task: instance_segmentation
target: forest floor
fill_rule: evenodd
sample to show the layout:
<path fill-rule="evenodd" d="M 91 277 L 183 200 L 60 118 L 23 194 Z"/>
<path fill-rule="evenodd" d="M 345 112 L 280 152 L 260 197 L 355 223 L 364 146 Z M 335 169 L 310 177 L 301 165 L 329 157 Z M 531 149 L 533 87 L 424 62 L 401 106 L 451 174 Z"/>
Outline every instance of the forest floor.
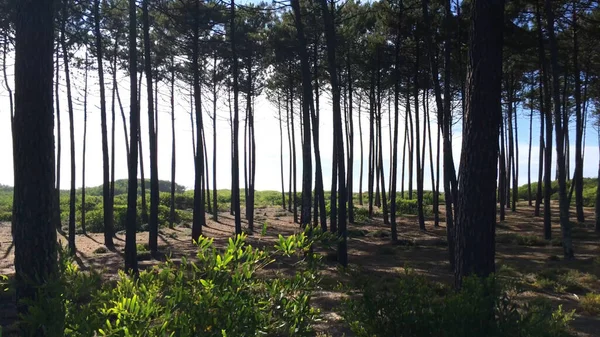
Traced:
<path fill-rule="evenodd" d="M 562 304 L 564 311 L 576 310 L 572 327 L 577 336 L 600 336 L 600 317 L 587 314 L 581 307 L 579 299 L 589 292 L 600 293 L 600 235 L 594 232 L 593 222 L 594 216 L 593 209 L 586 209 L 586 224 L 573 224 L 573 237 L 576 259 L 569 261 L 562 260 L 562 248 L 557 239 L 551 244 L 543 240 L 543 218 L 533 216 L 533 208 L 524 203 L 519 203 L 516 212 L 506 211 L 506 221 L 497 225 L 497 266 L 504 274 L 519 280 L 527 287 L 522 297 L 544 296 L 557 306 Z M 427 232 L 420 231 L 415 216 L 403 216 L 398 219 L 399 243 L 391 244 L 389 227 L 384 225 L 381 217 L 364 224 L 349 225 L 348 249 L 350 266 L 371 276 L 385 279 L 396 278 L 407 268 L 424 275 L 433 280 L 449 284 L 454 281 L 447 259 L 447 245 L 444 221 L 439 228 L 434 228 L 432 216 L 427 219 Z M 332 258 L 325 258 L 322 289 L 314 293 L 314 303 L 323 312 L 323 321 L 316 326 L 316 331 L 332 336 L 353 336 L 339 314 L 338 308 L 345 295 L 336 289 L 336 284 L 348 282 L 347 276 L 341 276 Z M 103 248 L 103 234 L 78 235 L 76 239 L 77 252 L 76 261 L 84 269 L 101 270 L 106 278 L 115 278 L 118 270 L 123 267 L 124 233 L 118 232 L 115 239 L 116 250 L 110 252 Z M 254 245 L 272 245 L 279 234 L 288 235 L 298 231 L 298 225 L 294 223 L 292 215 L 280 208 L 270 207 L 256 210 L 256 234 L 248 237 L 248 242 Z M 159 235 L 159 250 L 175 259 L 195 256 L 195 249 L 190 239 L 191 233 L 189 225 L 183 224 L 174 229 L 162 228 Z M 9 223 L 0 223 L 0 275 L 10 275 L 14 273 L 14 252 Z M 214 238 L 216 246 L 222 246 L 233 233 L 233 218 L 227 213 L 221 213 L 218 222 L 212 221 L 209 215 L 203 235 Z M 15 311 L 10 298 L 0 296 L 0 324 L 5 325 L 15 320 Z M 557 207 L 554 213 L 552 233 L 554 238 L 561 238 Z M 159 262 L 151 259 L 148 253 L 141 253 L 140 258 L 140 268 L 151 266 Z M 148 232 L 137 234 L 137 242 L 142 245 L 147 243 Z M 267 225 L 266 235 L 260 235 L 265 221 Z M 59 234 L 59 240 L 65 243 L 65 237 Z"/>

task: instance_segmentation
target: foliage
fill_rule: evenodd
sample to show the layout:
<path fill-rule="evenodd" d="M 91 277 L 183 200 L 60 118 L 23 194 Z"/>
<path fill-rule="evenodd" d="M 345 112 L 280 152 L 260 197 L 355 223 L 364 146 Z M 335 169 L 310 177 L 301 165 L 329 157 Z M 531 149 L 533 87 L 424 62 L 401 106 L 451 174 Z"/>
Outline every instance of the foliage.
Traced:
<path fill-rule="evenodd" d="M 489 336 L 568 336 L 568 322 L 572 319 L 573 313 L 564 313 L 560 307 L 554 311 L 548 302 L 537 300 L 519 304 L 516 300 L 518 293 L 514 287 L 503 286 L 493 277 L 483 280 L 476 277 L 471 277 L 464 280 L 463 288 L 456 292 L 443 286 L 429 282 L 424 277 L 408 272 L 391 284 L 383 284 L 374 279 L 367 278 L 361 280 L 359 294 L 351 297 L 345 302 L 343 314 L 356 336 L 383 336 L 444 336 L 448 337 Z"/>
<path fill-rule="evenodd" d="M 584 311 L 591 315 L 595 316 L 600 315 L 600 294 L 594 293 L 588 293 L 583 297 L 581 298 L 580 303 L 581 306 Z"/>
<path fill-rule="evenodd" d="M 245 234 L 230 239 L 226 248 L 222 250 L 215 247 L 212 239 L 201 237 L 196 244 L 197 252 L 195 261 L 184 259 L 179 263 L 169 260 L 165 263 L 132 277 L 120 271 L 118 281 L 101 283 L 100 274 L 80 271 L 73 261 L 66 259 L 65 253 L 61 254 L 61 277 L 55 282 L 51 282 L 45 290 L 60 291 L 61 296 L 39 297 L 37 302 L 30 304 L 30 313 L 23 318 L 29 327 L 48 323 L 51 318 L 49 306 L 63 307 L 66 314 L 65 336 L 195 336 L 307 336 L 311 334 L 313 324 L 319 316 L 318 310 L 310 306 L 311 294 L 320 280 L 318 272 L 319 257 L 310 252 L 310 247 L 322 237 L 318 233 L 310 239 L 305 232 L 287 237 L 280 236 L 273 250 L 259 250 L 247 244 Z M 292 276 L 266 277 L 266 267 L 281 258 L 294 259 L 296 268 Z"/>

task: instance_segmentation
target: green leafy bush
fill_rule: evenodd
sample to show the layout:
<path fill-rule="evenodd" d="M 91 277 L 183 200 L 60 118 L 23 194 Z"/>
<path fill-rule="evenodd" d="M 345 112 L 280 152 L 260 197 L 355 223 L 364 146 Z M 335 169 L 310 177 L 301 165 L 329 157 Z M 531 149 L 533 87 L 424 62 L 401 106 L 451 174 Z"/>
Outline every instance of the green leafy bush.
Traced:
<path fill-rule="evenodd" d="M 592 293 L 588 293 L 583 297 L 581 298 L 580 303 L 581 306 L 584 311 L 591 315 L 600 315 L 600 294 Z"/>
<path fill-rule="evenodd" d="M 30 303 L 30 314 L 23 317 L 27 326 L 34 327 L 50 324 L 50 319 L 58 321 L 55 313 L 60 310 L 48 310 L 53 306 L 64 309 L 65 317 L 64 336 L 137 336 L 152 337 L 177 336 L 312 336 L 312 326 L 320 313 L 310 305 L 311 293 L 319 283 L 318 267 L 320 259 L 309 249 L 316 242 L 303 233 L 287 237 L 280 236 L 275 248 L 268 251 L 254 248 L 246 243 L 246 236 L 242 235 L 230 240 L 225 250 L 215 247 L 212 239 L 201 237 L 197 243 L 196 261 L 183 260 L 179 263 L 169 261 L 150 270 L 140 272 L 137 277 L 131 277 L 120 271 L 117 282 L 101 282 L 99 274 L 80 271 L 74 263 L 63 259 L 60 279 L 43 291 L 53 291 L 53 297 L 41 297 L 36 303 Z M 264 276 L 265 268 L 279 258 L 294 259 L 295 270 L 292 275 Z"/>
<path fill-rule="evenodd" d="M 547 302 L 535 301 L 519 305 L 511 295 L 515 290 L 501 287 L 493 277 L 482 281 L 477 278 L 465 278 L 462 290 L 457 292 L 439 285 L 428 282 L 424 277 L 408 273 L 392 284 L 382 284 L 372 279 L 363 279 L 360 285 L 360 294 L 345 301 L 343 314 L 345 319 L 350 325 L 352 330 L 357 336 L 372 337 L 402 336 L 406 337 L 441 336 L 452 337 L 509 336 L 526 336 L 530 337 L 545 336 L 568 336 L 568 324 L 573 314 L 563 312 L 560 307 L 555 312 Z"/>

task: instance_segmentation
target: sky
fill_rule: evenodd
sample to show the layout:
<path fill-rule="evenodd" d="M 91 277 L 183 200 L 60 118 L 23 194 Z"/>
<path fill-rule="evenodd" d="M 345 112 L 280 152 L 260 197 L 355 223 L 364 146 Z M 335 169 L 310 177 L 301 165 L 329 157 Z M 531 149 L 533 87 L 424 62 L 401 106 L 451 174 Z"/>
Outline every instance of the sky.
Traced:
<path fill-rule="evenodd" d="M 256 190 L 281 190 L 280 145 L 278 109 L 263 95 L 256 99 L 255 107 L 256 159 Z M 175 98 L 176 164 L 176 182 L 191 190 L 194 185 L 194 170 L 190 111 L 189 88 L 179 82 Z M 89 72 L 87 153 L 86 158 L 86 186 L 97 186 L 102 184 L 102 158 L 98 80 L 97 74 Z M 217 189 L 229 189 L 231 185 L 231 151 L 228 96 L 224 91 L 219 94 L 217 117 Z M 171 145 L 170 86 L 166 83 L 160 83 L 158 99 L 158 154 L 159 180 L 171 180 Z M 12 146 L 8 95 L 4 81 L 0 81 L 0 148 L 0 156 L 3 160 L 0 170 L 0 185 L 13 185 Z M 72 67 L 76 161 L 76 185 L 81 188 L 82 176 L 81 172 L 83 136 L 83 99 L 85 72 Z M 321 96 L 320 143 L 324 175 L 324 184 L 327 191 L 331 185 L 331 176 L 333 125 L 329 93 Z M 64 73 L 61 72 L 59 100 L 61 115 L 62 152 L 61 159 L 61 189 L 68 189 L 70 182 L 69 128 Z M 529 135 L 529 113 L 519 110 L 518 127 L 519 155 L 519 185 L 527 183 L 527 163 Z M 587 130 L 585 145 L 584 177 L 596 177 L 599 159 L 597 133 L 591 125 Z M 118 105 L 116 103 L 116 164 L 116 179 L 127 178 L 127 162 L 123 126 Z M 149 178 L 148 114 L 145 94 L 146 90 L 144 77 L 141 104 L 141 124 L 145 174 L 145 178 Z M 360 153 L 358 117 L 358 102 L 355 102 L 354 123 L 355 146 L 354 157 L 354 185 L 357 192 L 359 184 Z M 532 181 L 537 180 L 539 141 L 539 119 L 534 116 L 531 174 Z M 387 185 L 389 177 L 390 151 L 389 142 L 389 121 L 385 113 L 383 124 L 383 154 Z M 127 73 L 119 73 L 117 83 L 128 123 L 129 82 Z M 209 174 L 212 187 L 213 134 L 211 120 L 206 114 L 204 118 L 209 164 Z M 364 171 L 367 172 L 368 144 L 368 115 L 365 101 L 361 107 L 361 119 L 364 143 Z M 287 130 L 283 124 L 283 159 L 286 191 L 288 187 L 289 157 Z M 297 154 L 297 190 L 301 190 L 302 167 L 299 122 L 296 122 Z M 110 76 L 106 76 L 106 94 L 109 138 L 111 127 L 112 82 Z M 456 163 L 459 159 L 461 143 L 460 121 L 453 131 L 453 151 Z M 429 154 L 427 151 L 424 175 L 424 189 L 431 189 L 431 171 L 429 167 Z M 204 89 L 204 110 L 212 111 L 212 94 Z M 402 145 L 404 126 L 402 120 L 399 125 L 399 162 L 402 157 Z M 435 106 L 433 100 L 430 104 L 431 126 L 436 131 Z M 14 89 L 12 64 L 10 56 L 8 62 L 9 85 Z M 240 116 L 243 118 L 245 105 L 244 96 L 240 95 Z M 240 156 L 241 187 L 243 185 L 243 151 Z M 574 167 L 574 146 L 571 146 L 571 173 Z M 435 161 L 437 131 L 432 136 Z M 401 168 L 398 169 L 398 190 L 401 189 Z M 243 139 L 243 119 L 240 122 L 240 139 Z M 366 190 L 367 176 L 365 172 L 363 179 L 363 189 Z M 574 122 L 570 128 L 574 140 Z M 300 111 L 300 106 L 294 106 L 296 112 Z M 388 107 L 384 104 L 384 114 Z M 399 112 L 404 116 L 404 108 Z M 58 129 L 55 122 L 55 134 Z M 405 187 L 409 183 L 405 178 Z M 243 149 L 242 141 L 239 149 Z"/>

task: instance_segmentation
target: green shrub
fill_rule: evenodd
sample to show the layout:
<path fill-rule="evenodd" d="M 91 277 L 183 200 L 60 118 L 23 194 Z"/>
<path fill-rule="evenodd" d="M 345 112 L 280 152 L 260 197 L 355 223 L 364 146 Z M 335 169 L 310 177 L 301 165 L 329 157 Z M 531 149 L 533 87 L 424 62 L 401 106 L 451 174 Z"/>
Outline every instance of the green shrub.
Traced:
<path fill-rule="evenodd" d="M 600 315 L 600 294 L 592 293 L 588 293 L 583 297 L 581 298 L 580 303 L 581 306 L 584 311 L 591 315 Z"/>
<path fill-rule="evenodd" d="M 462 290 L 457 292 L 429 282 L 422 276 L 409 273 L 392 284 L 385 284 L 369 278 L 360 280 L 360 295 L 351 297 L 344 304 L 343 316 L 350 325 L 353 332 L 359 337 L 388 336 L 418 337 L 427 336 L 466 337 L 495 336 L 525 336 L 529 337 L 546 336 L 568 336 L 568 323 L 572 318 L 573 313 L 564 313 L 560 307 L 555 312 L 548 302 L 534 301 L 519 305 L 511 295 L 514 290 L 501 287 L 493 277 L 483 281 L 477 278 L 465 278 Z"/>
<path fill-rule="evenodd" d="M 287 237 L 280 236 L 275 248 L 267 251 L 254 248 L 246 243 L 246 236 L 242 235 L 230 240 L 225 250 L 215 248 L 212 239 L 201 237 L 197 244 L 197 263 L 182 259 L 181 263 L 168 262 L 141 273 L 135 278 L 120 272 L 118 281 L 102 283 L 99 274 L 80 271 L 72 261 L 61 259 L 61 277 L 55 282 L 51 282 L 43 289 L 44 293 L 53 296 L 41 296 L 38 301 L 30 304 L 30 314 L 24 316 L 25 326 L 34 327 L 42 326 L 57 330 L 59 308 L 63 308 L 65 315 L 64 336 L 144 336 L 148 337 L 183 336 L 311 336 L 313 324 L 318 317 L 318 310 L 311 306 L 311 293 L 319 283 L 318 271 L 319 257 L 310 252 L 310 248 L 315 242 L 303 233 Z M 260 277 L 261 271 L 279 257 L 296 260 L 295 274 L 276 277 Z"/>
<path fill-rule="evenodd" d="M 4 211 L 0 212 L 0 221 L 2 221 L 7 222 L 12 221 L 12 212 L 8 211 Z"/>

